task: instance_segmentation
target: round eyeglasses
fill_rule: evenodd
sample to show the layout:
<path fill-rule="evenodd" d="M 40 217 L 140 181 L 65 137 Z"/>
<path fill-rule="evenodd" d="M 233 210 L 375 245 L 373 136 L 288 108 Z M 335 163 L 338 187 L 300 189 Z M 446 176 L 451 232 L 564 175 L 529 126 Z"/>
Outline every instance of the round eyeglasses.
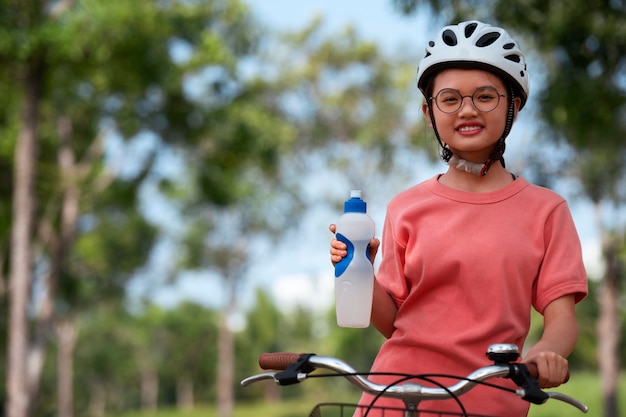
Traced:
<path fill-rule="evenodd" d="M 449 114 L 457 112 L 462 106 L 464 98 L 468 97 L 470 98 L 475 109 L 482 112 L 489 112 L 495 109 L 498 105 L 501 97 L 507 97 L 501 94 L 493 87 L 482 87 L 475 90 L 474 94 L 463 96 L 458 90 L 452 89 L 444 89 L 438 92 L 436 96 L 430 98 L 430 100 L 434 100 L 436 105 L 441 112 Z"/>

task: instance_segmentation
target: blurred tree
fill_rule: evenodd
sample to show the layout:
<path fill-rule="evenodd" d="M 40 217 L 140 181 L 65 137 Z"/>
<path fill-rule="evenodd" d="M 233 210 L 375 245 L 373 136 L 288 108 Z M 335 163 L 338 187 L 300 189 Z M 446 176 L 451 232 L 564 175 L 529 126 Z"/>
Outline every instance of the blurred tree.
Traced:
<path fill-rule="evenodd" d="M 131 314 L 120 305 L 101 306 L 88 312 L 83 319 L 77 342 L 76 366 L 81 370 L 77 375 L 77 397 L 76 406 L 77 414 L 98 417 L 141 407 L 147 412 L 152 412 L 157 406 L 177 402 L 180 407 L 191 407 L 198 391 L 198 397 L 207 403 L 215 398 L 206 394 L 214 382 L 216 361 L 217 315 L 215 311 L 192 303 L 184 303 L 173 309 L 165 309 L 149 304 L 139 307 Z M 203 390 L 197 390 L 196 386 L 201 386 Z"/>
<path fill-rule="evenodd" d="M 574 153 L 571 159 L 561 147 L 545 146 L 535 151 L 536 160 L 545 165 L 548 176 L 542 177 L 551 182 L 570 175 L 579 180 L 582 189 L 581 193 L 591 201 L 599 215 L 597 220 L 605 263 L 605 271 L 599 291 L 598 348 L 598 360 L 603 383 L 605 416 L 617 417 L 617 391 L 621 319 L 619 299 L 625 277 L 625 259 L 619 254 L 623 249 L 626 230 L 623 220 L 604 216 L 608 212 L 620 213 L 626 201 L 626 193 L 623 185 L 626 178 L 626 143 L 623 139 L 626 132 L 626 64 L 626 6 L 624 2 L 575 0 L 531 1 L 475 1 L 462 3 L 448 0 L 392 0 L 393 6 L 403 13 L 414 13 L 419 6 L 426 6 L 436 11 L 442 11 L 452 21 L 483 18 L 499 22 L 504 26 L 527 36 L 541 54 L 545 65 L 545 84 L 539 95 L 540 118 L 546 133 L 542 138 L 567 147 Z"/>
<path fill-rule="evenodd" d="M 232 409 L 233 387 L 233 335 L 227 323 L 238 308 L 239 288 L 251 262 L 250 246 L 261 241 L 271 241 L 292 227 L 297 228 L 307 196 L 302 187 L 302 179 L 317 169 L 361 163 L 350 150 L 364 145 L 378 169 L 388 170 L 393 165 L 394 153 L 400 144 L 413 140 L 419 123 L 407 118 L 406 97 L 398 86 L 409 81 L 407 66 L 401 59 L 387 57 L 373 44 L 362 41 L 354 30 L 348 29 L 339 36 L 324 36 L 321 21 L 314 21 L 309 27 L 271 42 L 256 56 L 247 79 L 237 84 L 236 93 L 220 107 L 216 115 L 214 133 L 205 138 L 207 142 L 184 150 L 185 174 L 166 182 L 162 190 L 182 207 L 187 226 L 177 238 L 183 248 L 179 264 L 182 268 L 214 273 L 223 281 L 223 315 L 220 336 L 218 379 L 218 408 L 220 417 L 228 417 Z M 258 159 L 240 162 L 237 173 L 239 198 L 237 206 L 216 207 L 211 197 L 214 190 L 205 183 L 203 173 L 210 168 L 199 155 L 203 149 L 211 149 L 214 142 L 228 142 L 234 147 L 232 158 L 236 158 L 239 147 L 252 150 Z M 324 161 L 319 168 L 311 168 L 321 155 Z M 352 175 L 359 176 L 363 172 L 353 168 Z"/>
<path fill-rule="evenodd" d="M 12 200 L 12 208 L 4 213 L 9 215 L 11 225 L 10 242 L 3 242 L 12 249 L 8 252 L 9 266 L 9 283 L 10 293 L 7 359 L 6 402 L 6 414 L 10 417 L 21 417 L 27 415 L 29 402 L 27 370 L 28 370 L 26 351 L 28 344 L 27 314 L 26 309 L 31 271 L 31 261 L 33 250 L 31 239 L 34 229 L 32 213 L 35 209 L 35 192 L 34 173 L 35 157 L 37 149 L 36 138 L 38 134 L 39 102 L 42 92 L 42 74 L 44 66 L 44 53 L 33 41 L 30 45 L 26 44 L 24 49 L 29 49 L 12 69 L 19 82 L 17 90 L 22 92 L 22 97 L 7 101 L 16 113 L 7 113 L 5 118 L 18 136 L 11 141 L 15 144 L 15 162 L 13 166 L 13 186 L 15 190 Z M 31 28 L 39 23 L 36 5 L 33 1 L 24 3 L 22 10 L 3 4 L 3 17 L 18 23 L 19 29 L 14 36 L 17 44 Z M 2 61 L 11 61 L 16 58 L 15 53 L 2 54 Z M 9 97 L 20 97 L 19 93 L 9 92 Z M 21 52 L 17 47 L 12 52 Z"/>
<path fill-rule="evenodd" d="M 223 283 L 222 289 L 223 293 L 219 324 L 216 385 L 217 391 L 218 415 L 224 417 L 231 416 L 234 403 L 235 338 L 232 326 L 232 320 L 239 308 L 238 304 L 241 284 L 250 263 L 250 245 L 252 240 L 267 233 L 270 228 L 263 220 L 262 210 L 267 200 L 260 199 L 258 195 L 243 199 L 242 204 L 226 209 L 213 209 L 207 207 L 196 212 L 200 217 L 188 217 L 188 227 L 182 241 L 187 250 L 180 252 L 180 267 L 187 269 L 196 269 L 205 273 L 209 271 L 217 275 Z"/>
<path fill-rule="evenodd" d="M 372 325 L 365 329 L 351 329 L 341 328 L 336 325 L 336 317 L 334 307 L 329 316 L 329 333 L 328 338 L 329 342 L 327 347 L 330 351 L 332 355 L 343 358 L 351 364 L 357 371 L 366 372 L 370 369 L 377 354 L 381 346 L 385 339 Z"/>
<path fill-rule="evenodd" d="M 75 383 L 77 388 L 76 403 L 77 414 L 101 417 L 108 411 L 122 411 L 130 406 L 136 408 L 140 401 L 139 387 L 140 383 L 140 368 L 144 359 L 138 352 L 144 352 L 145 328 L 139 324 L 139 319 L 131 315 L 118 305 L 101 306 L 84 315 L 82 319 L 75 352 L 75 365 L 80 371 L 75 374 Z"/>
<path fill-rule="evenodd" d="M 410 106 L 413 91 L 408 88 L 414 81 L 414 69 L 410 57 L 387 54 L 375 43 L 363 40 L 355 29 L 349 26 L 335 34 L 324 35 L 324 22 L 321 18 L 313 21 L 299 33 L 284 34 L 284 41 L 288 48 L 271 53 L 273 64 L 288 71 L 277 71 L 277 77 L 282 80 L 287 93 L 277 96 L 279 106 L 289 107 L 286 114 L 297 130 L 298 148 L 309 159 L 295 158 L 293 163 L 305 169 L 311 169 L 311 153 L 320 153 L 327 161 L 327 168 L 337 167 L 352 179 L 362 177 L 368 164 L 382 177 L 396 167 L 399 151 L 405 152 L 409 143 L 417 144 L 417 152 L 428 148 L 428 142 L 424 141 L 424 125 L 415 112 L 416 108 Z M 355 149 L 363 149 L 368 153 L 366 158 Z"/>
<path fill-rule="evenodd" d="M 217 331 L 217 316 L 204 307 L 190 302 L 185 302 L 172 309 L 167 311 L 162 324 L 165 332 L 164 348 L 166 352 L 166 359 L 162 361 L 160 366 L 163 377 L 175 383 L 176 401 L 179 408 L 187 410 L 194 407 L 196 386 L 201 386 L 204 392 L 215 384 L 211 377 L 216 374 L 217 354 L 215 342 L 218 338 Z"/>
<path fill-rule="evenodd" d="M 161 385 L 160 380 L 160 373 L 163 363 L 167 360 L 170 353 L 168 343 L 170 336 L 166 324 L 166 319 L 168 312 L 157 306 L 150 304 L 135 319 L 135 346 L 136 350 L 134 354 L 138 361 L 141 392 L 140 399 L 141 409 L 146 412 L 151 413 L 155 413 L 158 409 L 160 389 Z"/>
<path fill-rule="evenodd" d="M 3 108 L 0 112 L 3 122 L 3 166 L 15 168 L 14 184 L 2 183 L 8 197 L 2 204 L 2 228 L 12 224 L 13 242 L 2 240 L 2 261 L 11 258 L 11 306 L 7 363 L 7 416 L 23 417 L 34 407 L 49 333 L 55 319 L 71 317 L 72 308 L 90 303 L 84 293 L 100 293 L 99 283 L 119 294 L 132 270 L 94 281 L 73 273 L 99 267 L 93 263 L 104 259 L 84 259 L 78 255 L 105 257 L 118 249 L 102 248 L 104 252 L 72 251 L 78 235 L 90 230 L 122 225 L 136 212 L 136 190 L 149 172 L 160 145 L 190 143 L 211 135 L 221 103 L 233 95 L 231 76 L 236 57 L 249 53 L 255 34 L 240 3 L 234 0 L 195 2 L 177 1 L 157 2 L 145 0 L 130 3 L 123 1 L 78 0 L 58 2 L 1 2 L 0 23 L 3 39 L 0 45 Z M 238 197 L 238 163 L 253 160 L 245 152 L 251 151 L 257 159 L 256 149 L 241 146 L 234 155 L 231 141 L 212 142 L 200 153 L 209 168 L 202 177 L 210 200 L 222 206 Z M 132 144 L 151 138 L 155 144 L 146 156 L 129 155 L 125 158 L 107 162 L 104 143 L 115 137 Z M 113 261 L 120 271 L 148 253 L 152 242 L 143 232 L 143 239 L 123 256 L 115 255 Z M 206 101 L 189 93 L 189 80 L 206 71 L 210 93 Z M 33 334 L 29 336 L 26 311 L 29 301 L 33 302 Z M 41 299 L 28 300 L 31 284 L 43 289 Z M 106 189 L 115 190 L 114 200 L 105 201 Z M 43 271 L 32 271 L 33 258 Z M 119 239 L 134 231 L 130 229 L 112 239 Z M 105 219 L 97 209 L 109 210 Z M 13 202 L 12 215 L 5 202 Z M 15 163 L 9 160 L 15 149 Z M 246 128 L 246 119 L 237 126 Z"/>
<path fill-rule="evenodd" d="M 236 375 L 242 378 L 259 372 L 258 358 L 261 353 L 268 352 L 295 351 L 291 343 L 294 339 L 285 331 L 284 316 L 271 298 L 269 294 L 257 288 L 255 302 L 246 314 L 246 328 L 238 334 L 236 340 L 237 371 Z M 261 390 L 264 401 L 271 402 L 279 401 L 282 392 L 276 384 L 258 384 L 240 391 L 240 395 L 246 398 L 253 398 Z"/>

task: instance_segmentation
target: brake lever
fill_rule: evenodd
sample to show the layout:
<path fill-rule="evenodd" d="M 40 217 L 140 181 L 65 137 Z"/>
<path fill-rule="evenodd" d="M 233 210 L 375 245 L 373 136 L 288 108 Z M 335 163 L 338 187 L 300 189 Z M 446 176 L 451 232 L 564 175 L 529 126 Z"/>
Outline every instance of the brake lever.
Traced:
<path fill-rule="evenodd" d="M 248 377 L 244 379 L 240 382 L 241 387 L 246 387 L 254 383 L 265 380 L 272 379 L 270 380 L 275 380 L 275 372 L 266 372 L 259 374 Z"/>
<path fill-rule="evenodd" d="M 535 404 L 544 404 L 549 398 L 548 394 L 540 389 L 535 379 L 530 374 L 525 364 L 520 363 L 516 365 L 517 371 L 511 378 L 523 391 L 523 396 L 520 398 Z"/>
<path fill-rule="evenodd" d="M 309 363 L 309 358 L 315 354 L 301 354 L 297 361 L 291 364 L 283 371 L 276 373 L 274 376 L 275 381 L 282 386 L 292 385 L 301 382 L 309 373 L 314 371 L 316 368 Z"/>

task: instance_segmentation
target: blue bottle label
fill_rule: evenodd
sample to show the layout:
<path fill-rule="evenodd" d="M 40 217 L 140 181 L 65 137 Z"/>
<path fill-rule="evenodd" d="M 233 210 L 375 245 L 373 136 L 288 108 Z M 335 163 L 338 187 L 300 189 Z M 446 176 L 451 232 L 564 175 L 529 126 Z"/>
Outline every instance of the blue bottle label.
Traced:
<path fill-rule="evenodd" d="M 355 249 L 353 243 L 346 237 L 340 233 L 336 233 L 336 239 L 346 244 L 347 246 L 347 255 L 339 262 L 335 266 L 335 277 L 338 278 L 343 274 L 350 264 L 354 256 Z M 371 262 L 369 251 L 370 246 L 368 243 L 366 250 L 365 257 Z"/>

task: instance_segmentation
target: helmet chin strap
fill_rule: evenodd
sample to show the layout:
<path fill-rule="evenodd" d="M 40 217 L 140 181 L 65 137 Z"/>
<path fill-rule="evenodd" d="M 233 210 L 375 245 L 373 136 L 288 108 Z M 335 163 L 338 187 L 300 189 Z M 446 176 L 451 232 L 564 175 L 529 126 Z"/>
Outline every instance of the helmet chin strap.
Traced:
<path fill-rule="evenodd" d="M 441 140 L 436 126 L 431 102 L 428 103 L 429 114 L 432 122 L 432 126 L 436 137 L 442 149 L 440 156 L 442 160 L 457 169 L 480 176 L 485 176 L 493 163 L 499 160 L 503 167 L 505 167 L 505 163 L 503 155 L 506 147 L 505 140 L 509 134 L 513 124 L 515 111 L 514 104 L 515 93 L 513 87 L 509 85 L 508 107 L 505 125 L 503 133 L 495 146 L 494 151 L 490 154 L 488 158 L 484 163 L 480 164 L 465 160 L 455 155 L 445 143 Z"/>
<path fill-rule="evenodd" d="M 483 172 L 485 169 L 485 164 L 479 164 L 468 161 L 458 157 L 457 155 L 452 154 L 447 164 L 454 167 L 459 170 L 463 171 L 479 176 L 484 176 Z"/>

